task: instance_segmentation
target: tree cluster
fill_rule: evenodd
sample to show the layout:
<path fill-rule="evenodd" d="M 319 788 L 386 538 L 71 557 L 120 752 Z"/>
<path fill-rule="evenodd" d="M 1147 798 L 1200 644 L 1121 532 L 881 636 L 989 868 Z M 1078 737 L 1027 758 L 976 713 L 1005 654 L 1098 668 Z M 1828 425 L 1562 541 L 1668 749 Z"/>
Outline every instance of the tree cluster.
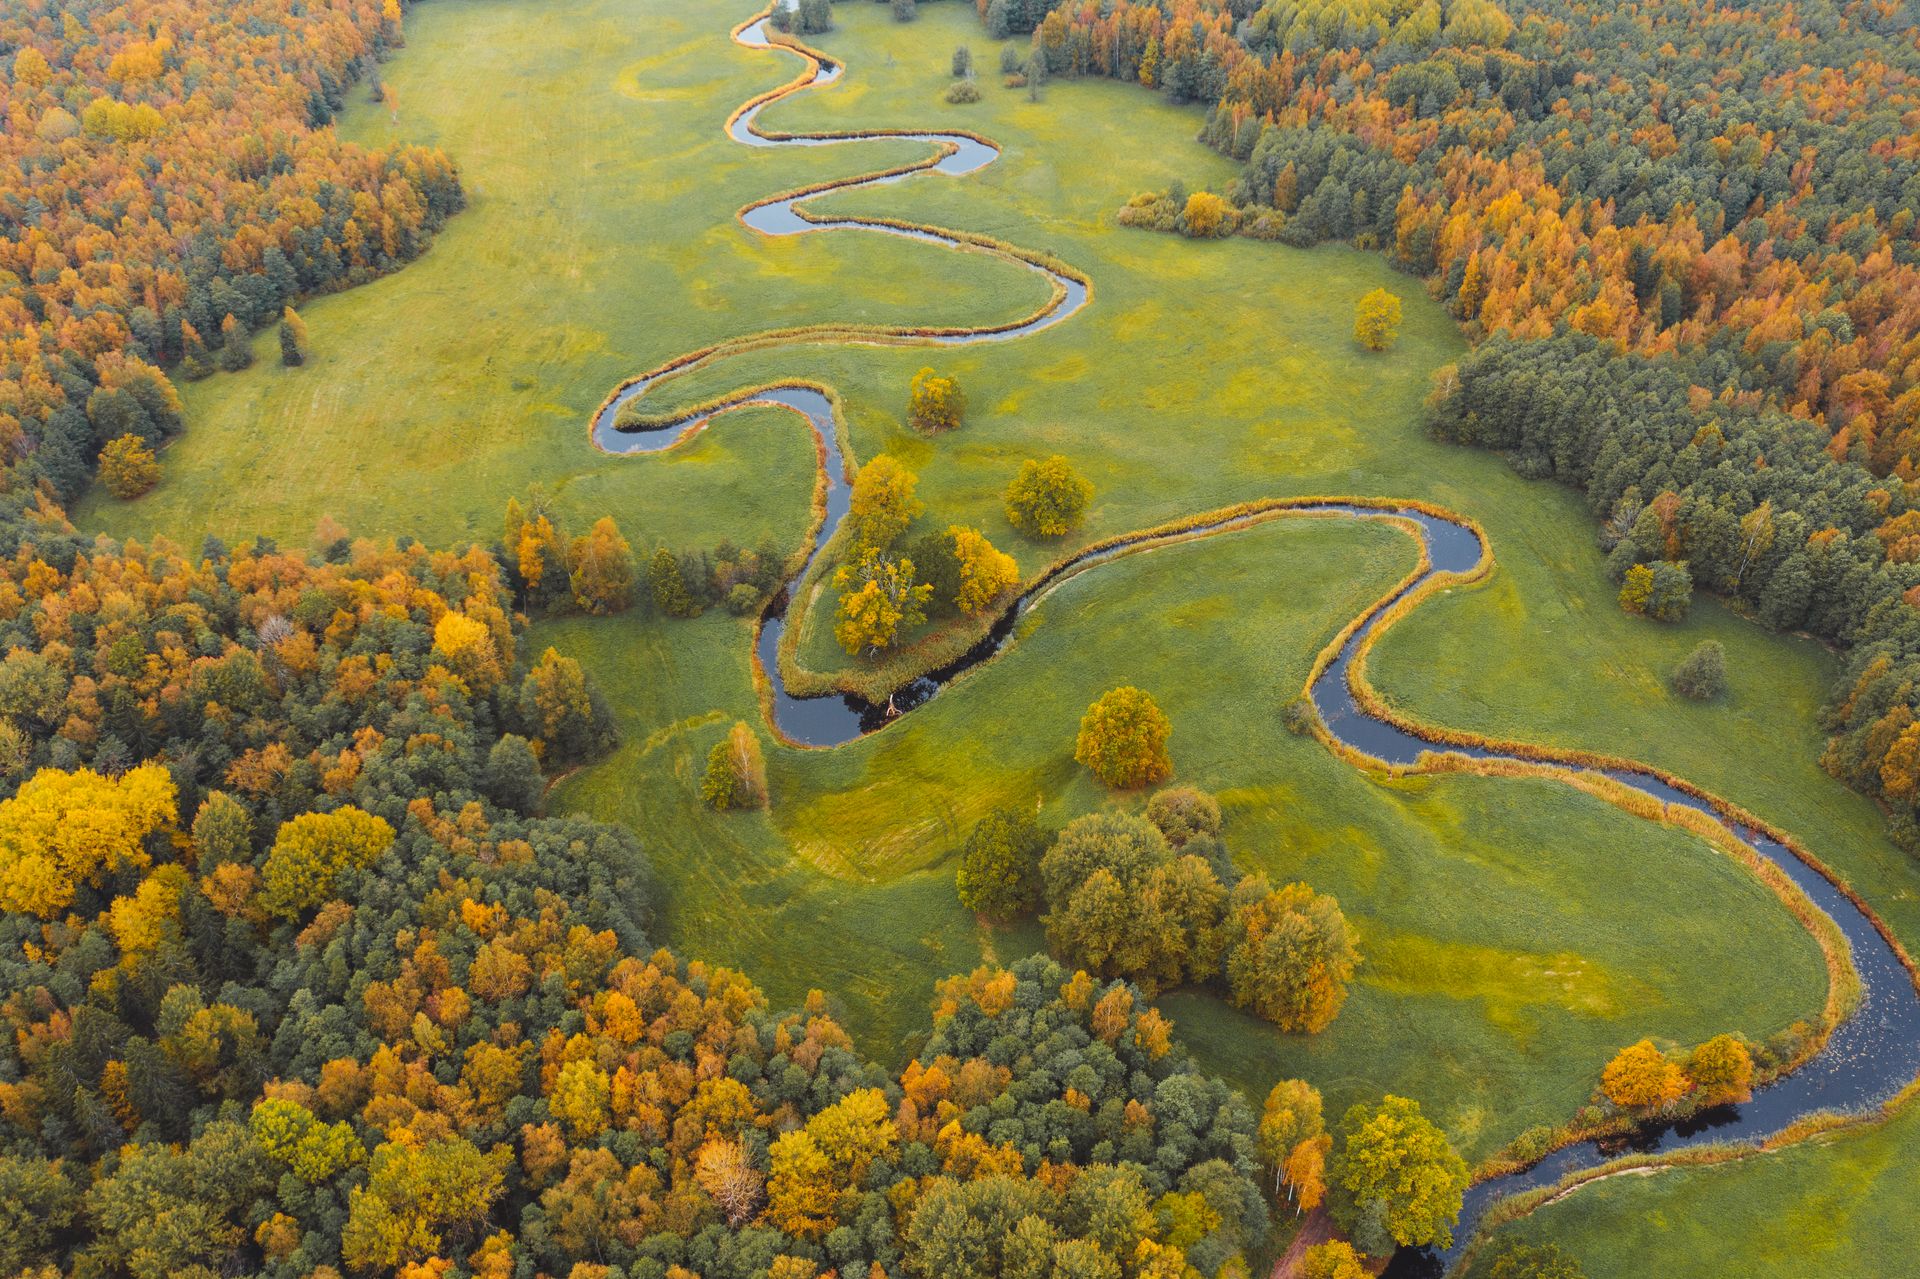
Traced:
<path fill-rule="evenodd" d="M 1354 937 L 1335 900 L 1296 882 L 1275 891 L 1262 875 L 1240 877 L 1221 839 L 1218 801 L 1194 788 L 1162 790 L 1147 805 L 1146 818 L 1108 811 L 1080 817 L 1050 838 L 1027 813 L 1005 809 L 983 818 L 968 839 L 958 872 L 958 889 L 968 907 L 1004 921 L 1041 908 L 1050 948 L 1064 960 L 1099 976 L 1127 980 L 1151 994 L 1174 986 L 1222 981 L 1231 1000 L 1291 1032 L 1316 1033 L 1336 1017 L 1360 958 Z"/>

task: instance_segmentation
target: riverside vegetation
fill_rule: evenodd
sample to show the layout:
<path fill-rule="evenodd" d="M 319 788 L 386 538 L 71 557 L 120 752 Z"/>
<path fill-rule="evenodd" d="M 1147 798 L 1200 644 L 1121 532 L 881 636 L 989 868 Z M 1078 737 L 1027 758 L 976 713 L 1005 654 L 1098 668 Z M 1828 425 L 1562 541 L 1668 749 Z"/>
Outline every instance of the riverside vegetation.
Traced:
<path fill-rule="evenodd" d="M 132 249 L 83 229 L 107 199 L 12 240 L 15 356 L 11 417 L 6 779 L 8 1203 L 13 1263 L 134 1274 L 213 1270 L 751 1274 L 1237 1272 L 1318 1192 L 1363 1247 L 1441 1238 L 1447 1202 L 1399 1201 L 1356 1173 L 1371 1132 L 1401 1130 L 1444 1177 L 1598 1098 L 1604 1062 L 1647 1034 L 1669 1050 L 1727 1033 L 1786 1054 L 1824 992 L 1819 952 L 1755 880 L 1697 842 L 1545 782 L 1460 776 L 1371 782 L 1277 724 L 1321 645 L 1408 569 L 1400 540 L 1376 528 L 1299 524 L 1168 546 L 1059 585 L 994 664 L 889 731 L 829 753 L 765 746 L 746 630 L 803 538 L 813 453 L 786 413 L 749 408 L 647 468 L 587 454 L 579 428 L 602 389 L 681 350 L 765 323 L 981 323 L 1043 302 L 1031 275 L 985 258 L 849 234 L 771 245 L 728 221 L 748 199 L 924 149 L 750 153 L 719 133 L 719 113 L 767 87 L 767 60 L 731 49 L 701 6 L 651 4 L 637 63 L 630 5 L 596 0 L 561 22 L 508 0 L 387 4 L 331 11 L 316 58 L 222 44 L 283 19 L 222 26 L 184 2 L 150 25 L 111 7 L 82 22 L 31 12 L 12 59 L 9 139 L 28 172 L 85 164 L 104 191 L 132 164 L 232 163 L 244 200 L 221 226 L 169 206 Z M 930 3 L 908 16 L 842 3 L 805 21 L 850 69 L 836 91 L 772 108 L 783 127 L 972 127 L 1004 148 L 989 171 L 826 198 L 819 207 L 994 230 L 1086 269 L 1099 303 L 1048 333 L 933 360 L 917 352 L 819 347 L 807 369 L 839 390 L 850 459 L 915 477 L 914 510 L 874 554 L 955 580 L 920 622 L 900 607 L 889 654 L 834 643 L 836 590 L 797 599 L 798 661 L 848 684 L 986 624 L 1013 583 L 1087 542 L 1270 493 L 1389 491 L 1470 509 L 1503 552 L 1501 574 L 1409 617 L 1372 657 L 1380 686 L 1438 721 L 1629 754 L 1687 773 L 1803 835 L 1909 938 L 1911 867 L 1817 767 L 1822 651 L 1762 635 L 1703 596 L 1668 634 L 1620 612 L 1571 502 L 1416 430 L 1430 370 L 1460 364 L 1432 417 L 1441 433 L 1508 445 L 1515 437 L 1444 425 L 1532 395 L 1534 360 L 1623 380 L 1614 419 L 1639 413 L 1633 360 L 1685 370 L 1693 329 L 1628 316 L 1608 276 L 1561 339 L 1527 328 L 1565 299 L 1491 284 L 1475 324 L 1515 334 L 1464 356 L 1449 316 L 1365 253 L 1221 238 L 1260 197 L 1189 140 L 1199 116 L 1129 85 L 1066 82 L 1094 12 Z M 1347 911 L 1359 958 L 1320 1034 L 1291 1036 L 1191 984 L 1204 965 L 1098 958 L 1063 886 L 1052 931 L 983 928 L 955 899 L 952 870 L 980 817 L 1039 807 L 1036 831 L 1139 810 L 1074 763 L 1074 730 L 1097 697 L 1143 688 L 1171 727 L 1166 766 L 1220 798 L 1219 830 L 1199 799 L 1147 805 L 1161 839 L 1218 841 L 1216 884 L 1307 881 Z M 1899 380 L 1844 382 L 1899 264 L 1896 226 L 1882 265 L 1844 274 L 1846 318 L 1798 315 L 1804 406 L 1761 373 L 1709 406 L 1733 466 L 1756 437 L 1782 488 L 1765 515 L 1648 473 L 1605 505 L 1616 571 L 1753 585 L 1807 545 L 1784 451 L 1783 415 L 1819 416 L 1846 487 L 1849 601 L 1900 583 Z M 1493 5 L 1453 5 L 1445 40 L 1262 9 L 1249 44 L 1336 71 L 1363 38 L 1389 79 L 1457 78 L 1386 105 L 1393 127 L 1466 109 L 1470 64 L 1541 58 Z M 1631 1189 L 1755 1179 L 1782 1206 L 1823 1176 L 1868 1183 L 1896 1128 Z M 1837 769 L 1884 795 L 1896 744 L 1897 632 L 1848 713 Z M 1180 181 L 1227 191 L 1204 245 L 1120 229 L 1112 211 Z M 1596 1272 L 1635 1235 L 1608 1213 L 1617 1180 L 1534 1217 Z M 1703 331 L 1731 328 L 1747 265 L 1698 293 L 1681 238 L 1649 252 Z M 795 373 L 790 353 L 753 352 L 673 389 L 680 402 Z M 1351 126 L 1336 91 L 1292 101 L 1266 156 Z M 265 151 L 223 147 L 263 114 L 206 68 L 277 68 Z M 1156 48 L 1154 84 L 1190 99 L 1222 33 L 1206 15 L 1193 50 Z M 973 41 L 1023 80 L 946 102 L 953 48 Z M 1871 1216 L 1822 1219 L 1828 1268 L 1872 1274 Z M 1667 684 L 1701 639 L 1721 644 L 1724 691 L 1694 704 Z M 1319 1079 L 1340 1123 L 1275 1118 L 1275 1079 Z M 1403 300 L 1394 342 L 1356 342 L 1354 306 L 1376 290 Z M 1053 458 L 1079 478 L 1016 506 L 1008 485 Z M 1882 38 L 1870 13 L 1844 11 L 1835 50 Z M 1046 943 L 1120 981 L 1014 958 Z M 822 563 L 879 589 L 850 535 Z M 331 164 L 364 194 L 299 203 Z M 1293 211 L 1290 239 L 1369 238 Z M 1713 1187 L 1687 1193 L 1703 1231 L 1733 1211 Z M 1718 1236 L 1720 1263 L 1755 1266 L 1750 1229 Z M 279 323 L 282 361 L 252 360 L 248 330 Z M 1594 1195 L 1611 1234 L 1561 1222 Z M 47 850 L 72 811 L 112 818 Z M 1594 345 L 1607 300 L 1626 358 Z M 849 285 L 915 274 L 912 298 Z M 636 134 L 690 139 L 671 153 L 629 145 Z M 1731 577 L 1702 547 L 1739 548 Z M 1544 616 L 1559 662 L 1536 660 Z"/>

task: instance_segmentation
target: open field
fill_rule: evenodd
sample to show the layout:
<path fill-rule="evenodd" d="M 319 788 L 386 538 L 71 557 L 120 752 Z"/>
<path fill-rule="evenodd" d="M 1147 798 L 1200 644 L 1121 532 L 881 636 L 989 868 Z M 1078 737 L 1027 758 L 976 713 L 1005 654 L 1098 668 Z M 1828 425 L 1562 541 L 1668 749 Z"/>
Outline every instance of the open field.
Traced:
<path fill-rule="evenodd" d="M 1673 1279 L 1711 1279 L 1734 1274 L 1746 1279 L 1800 1279 L 1811 1274 L 1831 1279 L 1880 1279 L 1913 1273 L 1913 1187 L 1920 1174 L 1920 1112 L 1910 1107 L 1881 1128 L 1827 1139 L 1733 1164 L 1608 1179 L 1540 1211 L 1512 1228 L 1514 1235 L 1533 1242 L 1554 1241 L 1577 1258 L 1590 1279 L 1633 1279 L 1655 1273 Z M 1486 1268 L 1478 1267 L 1467 1279 L 1480 1279 Z"/>
<path fill-rule="evenodd" d="M 1560 786 L 1460 777 L 1385 787 L 1279 728 L 1317 647 L 1411 563 L 1406 540 L 1378 527 L 1299 521 L 1130 559 L 1075 580 L 1034 613 L 1015 648 L 888 732 L 830 753 L 770 750 L 774 812 L 718 819 L 696 803 L 698 769 L 727 722 L 757 719 L 746 624 L 717 614 L 686 624 L 642 617 L 544 622 L 535 636 L 585 660 L 616 705 L 628 740 L 613 758 L 564 782 L 555 804 L 632 824 L 652 851 L 666 898 L 660 940 L 746 970 L 782 1000 L 819 984 L 841 1001 L 863 1049 L 885 1058 L 923 1026 L 933 978 L 1039 946 L 1038 928 L 986 933 L 953 900 L 951 856 L 972 820 L 995 803 L 1036 801 L 1056 825 L 1108 800 L 1070 760 L 1073 726 L 1092 695 L 1128 680 L 1148 686 L 1173 718 L 1178 779 L 1220 791 L 1239 864 L 1335 892 L 1358 925 L 1369 961 L 1339 1022 L 1313 1041 L 1284 1037 L 1195 991 L 1163 1001 L 1203 1060 L 1253 1094 L 1294 1073 L 1326 1090 L 1330 1111 L 1386 1088 L 1420 1097 L 1473 1158 L 1583 1102 L 1607 1053 L 1643 1033 L 1690 1041 L 1733 1028 L 1758 1037 L 1817 1010 L 1823 987 L 1816 952 L 1773 898 L 1699 842 L 1642 824 Z M 892 451 L 920 471 L 925 527 L 975 523 L 1032 571 L 1080 542 L 1265 494 L 1352 493 L 1429 498 L 1482 521 L 1499 562 L 1490 584 L 1430 603 L 1380 645 L 1370 667 L 1379 688 L 1432 721 L 1630 754 L 1719 790 L 1797 834 L 1853 881 L 1911 945 L 1920 944 L 1920 874 L 1880 836 L 1877 812 L 1818 771 L 1815 705 L 1832 660 L 1815 646 L 1767 636 L 1709 603 L 1672 631 L 1617 614 L 1580 503 L 1482 453 L 1428 442 L 1416 421 L 1430 371 L 1462 350 L 1451 321 L 1375 254 L 1227 241 L 1198 243 L 1117 228 L 1112 210 L 1139 189 L 1224 183 L 1231 166 L 1191 141 L 1199 116 L 1111 82 L 1051 84 L 1037 104 L 983 76 L 983 102 L 951 107 L 939 97 L 955 43 L 997 65 L 969 5 L 931 3 L 903 27 L 881 6 L 845 3 L 822 47 L 850 64 L 842 84 L 770 109 L 768 128 L 970 127 L 1003 143 L 1000 161 L 968 179 L 927 177 L 819 205 L 964 227 L 1060 256 L 1093 277 L 1094 303 L 1070 322 L 1019 342 L 954 351 L 774 350 L 737 358 L 675 384 L 658 408 L 783 375 L 831 383 L 845 398 L 854 457 Z M 587 0 L 566 18 L 507 0 L 433 0 L 409 17 L 411 48 L 384 71 L 400 114 L 359 102 L 343 127 L 358 138 L 435 141 L 460 160 L 472 200 L 424 259 L 391 277 L 308 306 L 315 360 L 293 372 L 269 362 L 188 389 L 189 433 L 169 451 L 162 487 L 131 505 L 94 500 L 78 518 L 121 535 L 269 532 L 296 543 L 326 514 L 361 533 L 492 539 L 506 498 L 541 482 L 575 524 L 611 512 L 637 547 L 800 536 L 813 450 L 787 414 L 737 413 L 669 460 L 606 459 L 586 445 L 585 418 L 618 379 L 722 336 L 818 320 L 975 323 L 1023 313 L 1041 296 L 1031 275 L 981 259 L 858 233 L 761 240 L 731 216 L 756 195 L 924 154 L 910 143 L 756 152 L 723 137 L 727 109 L 790 75 L 793 60 L 728 44 L 733 13 L 685 0 Z M 1600 1232 L 1622 1230 L 1612 1196 L 1689 1196 L 1687 1229 L 1755 1240 L 1726 1184 L 1787 1205 L 1796 1180 L 1840 1159 L 1861 1187 L 1897 1143 L 1878 1135 L 1719 1172 L 1609 1182 L 1526 1226 L 1567 1232 L 1601 1275 Z M 1022 457 L 1069 455 L 1098 488 L 1085 528 L 1062 545 L 1029 543 L 1005 524 L 999 493 Z M 960 433 L 925 441 L 902 426 L 906 379 L 925 362 L 961 378 L 975 409 Z M 1724 706 L 1696 707 L 1664 691 L 1666 669 L 1708 634 L 1728 644 L 1734 691 Z M 1353 300 L 1381 284 L 1407 298 L 1401 343 L 1381 357 L 1350 341 Z M 843 665 L 816 613 L 807 664 Z M 1825 1217 L 1833 1239 L 1875 1222 Z"/>
<path fill-rule="evenodd" d="M 1814 947 L 1772 897 L 1739 868 L 1688 836 L 1648 826 L 1562 786 L 1458 777 L 1380 786 L 1279 724 L 1277 708 L 1337 627 L 1408 567 L 1412 546 L 1389 528 L 1330 520 L 1279 520 L 1249 531 L 1132 556 L 1073 579 L 1036 607 L 1010 649 L 889 730 L 833 751 L 775 751 L 771 816 L 715 816 L 699 807 L 695 791 L 707 748 L 751 700 L 744 625 L 729 621 L 618 623 L 620 640 L 611 626 L 573 624 L 547 632 L 585 643 L 629 717 L 629 742 L 614 759 L 564 786 L 564 804 L 653 833 L 673 944 L 747 969 L 789 998 L 839 972 L 851 1022 L 878 1048 L 913 1030 L 933 978 L 972 964 L 983 939 L 953 897 L 946 855 L 978 814 L 997 803 L 1036 803 L 1053 825 L 1109 801 L 1071 757 L 1072 735 L 1084 704 L 1113 683 L 1136 682 L 1153 691 L 1173 719 L 1176 778 L 1219 792 L 1227 810 L 1226 836 L 1241 868 L 1335 892 L 1357 924 L 1368 961 L 1341 1019 L 1316 1038 L 1287 1037 L 1202 992 L 1173 993 L 1163 1003 L 1203 1062 L 1257 1096 L 1282 1075 L 1314 1079 L 1334 1112 L 1386 1085 L 1423 1099 L 1473 1156 L 1485 1155 L 1530 1124 L 1559 1121 L 1585 1101 L 1606 1055 L 1641 1032 L 1693 1043 L 1728 1027 L 1761 1037 L 1818 1008 L 1825 982 Z M 1003 960 L 1038 944 L 1031 929 L 990 939 Z M 649 743 L 647 725 L 692 721 L 717 708 L 722 716 Z M 703 633 L 699 646 L 673 642 L 685 630 Z"/>

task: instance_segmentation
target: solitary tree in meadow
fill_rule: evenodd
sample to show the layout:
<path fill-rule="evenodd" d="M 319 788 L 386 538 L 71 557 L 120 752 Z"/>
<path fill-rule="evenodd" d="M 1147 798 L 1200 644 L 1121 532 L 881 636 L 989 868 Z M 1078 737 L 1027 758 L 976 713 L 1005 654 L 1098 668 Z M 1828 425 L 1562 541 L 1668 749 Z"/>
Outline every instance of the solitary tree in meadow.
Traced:
<path fill-rule="evenodd" d="M 139 436 L 127 433 L 112 440 L 102 449 L 99 466 L 101 480 L 116 497 L 126 501 L 141 495 L 154 488 L 160 478 L 161 470 L 155 454 Z"/>
<path fill-rule="evenodd" d="M 308 345 L 307 329 L 303 319 L 289 306 L 284 308 L 278 336 L 283 366 L 296 367 L 304 364 L 307 355 Z"/>
<path fill-rule="evenodd" d="M 1165 778 L 1172 772 L 1167 747 L 1171 724 L 1150 695 L 1134 686 L 1123 686 L 1107 692 L 1090 705 L 1082 721 L 1075 748 L 1075 758 L 1109 786 L 1122 789 L 1142 786 Z"/>
<path fill-rule="evenodd" d="M 910 382 L 909 425 L 926 434 L 957 428 L 961 424 L 966 408 L 966 398 L 955 378 L 938 374 L 930 367 L 924 367 L 914 374 Z"/>
<path fill-rule="evenodd" d="M 744 721 L 739 721 L 710 751 L 701 789 L 702 800 L 717 811 L 761 807 L 768 801 L 763 753 L 758 737 Z"/>
<path fill-rule="evenodd" d="M 1008 519 L 1017 529 L 1033 537 L 1059 537 L 1076 526 L 1091 500 L 1094 487 L 1076 471 L 1064 456 L 1055 455 L 1043 461 L 1029 460 L 1024 463 L 1005 494 L 1005 508 Z"/>
<path fill-rule="evenodd" d="M 1397 338 L 1402 316 L 1402 303 L 1398 296 L 1382 288 L 1376 288 L 1363 296 L 1357 305 L 1354 334 L 1357 341 L 1369 351 L 1383 351 L 1391 347 Z"/>

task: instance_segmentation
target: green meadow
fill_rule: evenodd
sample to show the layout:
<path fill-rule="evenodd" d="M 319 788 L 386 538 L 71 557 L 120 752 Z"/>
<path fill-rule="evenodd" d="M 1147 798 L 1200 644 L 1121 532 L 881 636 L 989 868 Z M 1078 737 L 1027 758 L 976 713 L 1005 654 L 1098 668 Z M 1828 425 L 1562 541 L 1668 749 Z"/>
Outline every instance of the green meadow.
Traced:
<path fill-rule="evenodd" d="M 643 615 L 542 621 L 532 636 L 586 662 L 616 708 L 625 740 L 613 757 L 560 782 L 554 805 L 632 824 L 650 847 L 660 881 L 659 940 L 749 973 L 781 1001 L 827 990 L 867 1052 L 891 1060 L 924 1029 L 935 979 L 1042 947 L 1039 928 L 986 929 L 954 900 L 953 857 L 970 824 L 995 804 L 1035 805 L 1053 825 L 1113 802 L 1070 759 L 1080 711 L 1109 686 L 1140 683 L 1171 715 L 1177 779 L 1218 792 L 1240 867 L 1334 892 L 1358 928 L 1366 961 L 1340 1020 L 1314 1039 L 1284 1036 L 1201 990 L 1162 997 L 1190 1047 L 1256 1101 L 1277 1077 L 1301 1075 L 1325 1091 L 1330 1112 L 1387 1089 L 1420 1098 L 1473 1160 L 1585 1103 L 1611 1051 L 1645 1034 L 1687 1044 L 1730 1029 L 1759 1038 L 1818 1011 L 1826 986 L 1817 951 L 1769 892 L 1708 846 L 1555 784 L 1457 777 L 1388 782 L 1362 775 L 1279 723 L 1318 648 L 1413 564 L 1412 543 L 1380 524 L 1295 519 L 1122 559 L 1069 581 L 1027 616 L 1011 649 L 885 732 L 828 752 L 770 746 L 771 812 L 716 817 L 696 799 L 705 754 L 736 718 L 759 726 L 748 624 L 718 613 L 683 623 Z M 1883 838 L 1874 808 L 1819 772 L 1817 707 L 1834 659 L 1815 645 L 1767 635 L 1710 602 L 1670 629 L 1619 614 L 1580 502 L 1484 453 L 1430 442 L 1418 424 L 1431 373 L 1465 349 L 1452 320 L 1376 253 L 1153 235 L 1116 226 L 1114 210 L 1144 188 L 1224 186 L 1233 166 L 1193 141 L 1200 115 L 1114 82 L 1052 83 L 1037 101 L 997 83 L 998 52 L 965 3 L 928 3 L 904 26 L 883 6 L 844 0 L 821 46 L 849 66 L 840 84 L 776 104 L 762 118 L 771 129 L 973 128 L 1004 148 L 985 171 L 832 196 L 814 207 L 962 227 L 1060 257 L 1092 277 L 1093 303 L 1070 321 L 1023 340 L 953 349 L 784 348 L 734 357 L 662 388 L 660 408 L 775 378 L 805 376 L 840 392 L 854 458 L 892 452 L 920 473 L 921 528 L 974 524 L 1031 572 L 1087 541 L 1259 496 L 1349 493 L 1431 499 L 1481 520 L 1498 557 L 1491 581 L 1430 602 L 1378 646 L 1369 669 L 1392 700 L 1433 722 L 1637 756 L 1713 788 L 1794 832 L 1853 881 L 1910 945 L 1920 945 L 1920 872 Z M 586 420 L 613 384 L 684 351 L 760 329 L 835 320 L 940 325 L 1010 320 L 1046 296 L 1035 275 L 987 258 L 855 231 L 766 239 L 735 221 L 737 208 L 767 193 L 924 156 L 911 142 L 766 150 L 731 143 L 721 126 L 733 105 L 792 76 L 796 60 L 729 44 L 725 29 L 748 14 L 686 0 L 585 0 L 556 13 L 518 0 L 434 0 L 410 10 L 407 48 L 382 71 L 394 105 L 355 101 L 340 129 L 358 141 L 431 141 L 458 159 L 471 201 L 420 261 L 386 279 L 308 304 L 313 359 L 282 370 L 264 334 L 254 368 L 185 387 L 189 432 L 167 450 L 161 487 L 133 504 L 90 498 L 79 522 L 122 536 L 305 538 L 327 516 L 358 534 L 493 541 L 506 500 L 540 484 L 575 528 L 611 513 L 638 549 L 802 537 L 812 485 L 812 445 L 789 413 L 736 412 L 665 458 L 608 458 L 588 445 Z M 1593 1275 L 1642 1273 L 1652 1250 L 1702 1276 L 1762 1263 L 1746 1202 L 1806 1211 L 1795 1182 L 1819 1174 L 1880 1195 L 1883 1207 L 1820 1219 L 1837 1241 L 1890 1213 L 1894 1128 L 1728 1169 L 1606 1182 L 1523 1225 L 1577 1244 Z M 1025 540 L 1006 523 L 999 496 L 1022 458 L 1066 454 L 1097 488 L 1084 528 L 1058 544 Z M 973 405 L 963 429 L 930 441 L 904 427 L 907 379 L 924 363 L 959 377 Z M 1693 706 L 1665 690 L 1670 666 L 1709 635 L 1728 645 L 1732 690 L 1720 705 Z M 1404 296 L 1407 318 L 1395 349 L 1368 355 L 1350 338 L 1354 300 L 1381 285 Z M 946 104 L 948 58 L 964 42 L 983 71 L 980 103 Z M 823 595 L 805 622 L 807 665 L 843 670 Z"/>

